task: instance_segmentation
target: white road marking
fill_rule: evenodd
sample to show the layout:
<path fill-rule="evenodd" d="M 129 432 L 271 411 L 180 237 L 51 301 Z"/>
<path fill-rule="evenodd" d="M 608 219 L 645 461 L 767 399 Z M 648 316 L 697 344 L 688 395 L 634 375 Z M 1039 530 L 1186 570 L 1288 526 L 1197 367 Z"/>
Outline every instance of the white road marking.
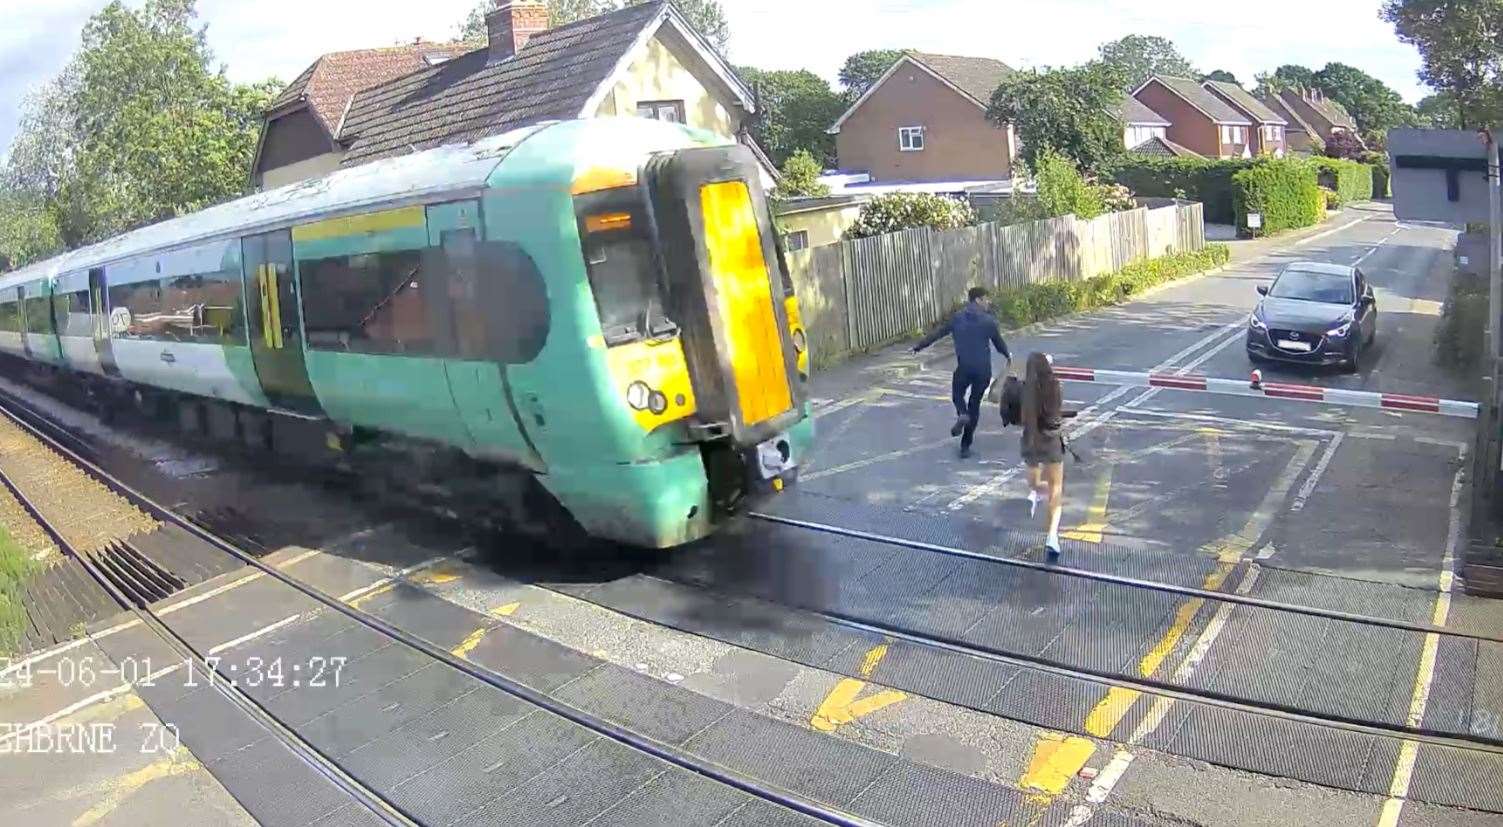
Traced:
<path fill-rule="evenodd" d="M 1449 503 L 1450 514 L 1446 545 L 1439 578 L 1439 590 L 1432 617 L 1432 625 L 1444 626 L 1448 620 L 1454 576 L 1455 554 L 1460 541 L 1461 529 L 1459 504 L 1467 449 L 1463 447 L 1457 451 L 1461 462 L 1454 477 Z M 1406 739 L 1402 744 L 1387 798 L 1376 823 L 1381 827 L 1397 827 L 1408 795 L 1418 751 L 1418 743 Z M 1428 633 L 1425 638 L 1406 724 L 1412 727 L 1422 727 L 1433 682 L 1439 643 L 1439 633 Z"/>
<path fill-rule="evenodd" d="M 1129 386 L 1119 386 L 1079 412 L 1074 421 L 1075 427 L 1067 430 L 1066 435 L 1068 439 L 1079 439 L 1114 418 L 1120 409 L 1128 407 L 1140 400 L 1143 396 L 1093 418 L 1093 414 L 1133 391 L 1140 390 Z M 958 511 L 978 500 L 992 496 L 1021 472 L 1024 466 L 1019 462 L 1000 474 L 967 490 L 946 505 L 948 511 Z M 1158 372 L 1163 370 L 1232 331 L 1240 331 L 1245 322 L 1239 320 L 1220 327 L 1151 368 L 1149 372 Z M 1224 341 L 1216 350 L 1227 346 Z M 1235 336 L 1227 341 L 1235 341 Z"/>
<path fill-rule="evenodd" d="M 1366 259 L 1379 249 L 1385 243 L 1399 233 L 1404 228 L 1400 227 L 1396 227 L 1395 229 L 1360 256 L 1353 262 L 1353 266 L 1359 265 Z"/>
<path fill-rule="evenodd" d="M 1365 216 L 1355 220 L 1294 242 L 1292 246 L 1298 247 L 1349 228 L 1369 219 Z"/>
<path fill-rule="evenodd" d="M 215 655 L 221 652 L 258 638 L 283 627 L 302 618 L 304 614 L 298 613 L 262 627 L 254 631 L 212 647 L 208 651 L 208 655 Z"/>
<path fill-rule="evenodd" d="M 1329 465 L 1344 439 L 1344 434 L 1338 432 L 1329 441 L 1326 448 L 1311 474 L 1299 490 L 1294 502 L 1291 507 L 1291 511 L 1296 512 L 1302 511 L 1308 499 L 1312 495 L 1320 480 Z"/>
<path fill-rule="evenodd" d="M 1093 805 L 1099 806 L 1106 801 L 1135 758 L 1128 747 L 1139 744 L 1155 731 L 1164 721 L 1174 702 L 1171 698 L 1159 696 L 1124 745 L 1119 747 L 1111 760 L 1095 779 L 1087 794 L 1086 803 L 1072 809 L 1066 825 L 1076 827 L 1086 824 L 1094 814 Z M 1184 660 L 1179 665 L 1171 678 L 1171 682 L 1184 683 L 1191 677 L 1225 627 L 1236 604 L 1223 602 Z M 1252 563 L 1234 591 L 1240 595 L 1248 595 L 1260 574 L 1260 567 Z"/>

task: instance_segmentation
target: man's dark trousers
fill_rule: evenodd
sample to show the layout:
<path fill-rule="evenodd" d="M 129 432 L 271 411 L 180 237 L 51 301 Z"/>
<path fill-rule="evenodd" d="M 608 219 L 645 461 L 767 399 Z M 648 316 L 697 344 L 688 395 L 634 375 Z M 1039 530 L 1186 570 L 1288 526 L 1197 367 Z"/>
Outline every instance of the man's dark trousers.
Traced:
<path fill-rule="evenodd" d="M 970 448 L 979 420 L 983 398 L 991 382 L 991 374 L 958 368 L 954 371 L 952 385 L 952 398 L 958 417 L 962 416 L 968 418 L 961 437 L 961 448 Z"/>

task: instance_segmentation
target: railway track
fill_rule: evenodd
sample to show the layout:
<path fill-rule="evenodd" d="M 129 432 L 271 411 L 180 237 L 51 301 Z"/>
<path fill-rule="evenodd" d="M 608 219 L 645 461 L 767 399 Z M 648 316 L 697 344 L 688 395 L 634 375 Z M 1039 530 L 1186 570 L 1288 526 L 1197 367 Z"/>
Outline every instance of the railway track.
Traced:
<path fill-rule="evenodd" d="M 701 758 L 687 750 L 659 742 L 504 675 L 479 666 L 348 602 L 325 592 L 244 551 L 201 526 L 140 493 L 74 450 L 88 442 L 69 434 L 41 413 L 7 394 L 0 394 L 0 414 L 63 456 L 112 491 L 165 524 L 172 525 L 223 554 L 229 555 L 264 580 L 317 606 L 320 611 L 336 614 L 433 668 L 451 671 L 544 715 L 560 719 L 596 738 L 612 741 L 667 769 L 705 778 L 774 807 L 829 824 L 868 825 L 874 822 Z M 215 654 L 229 645 L 206 647 L 175 627 L 157 606 L 180 589 L 183 583 L 130 543 L 117 543 L 93 552 L 75 547 L 11 478 L 0 471 L 0 480 L 39 525 L 132 619 L 114 629 L 137 625 L 147 630 L 171 651 L 181 673 L 220 676 L 208 683 L 235 712 L 263 728 L 368 815 L 353 820 L 398 825 L 425 823 L 424 813 L 394 798 L 379 784 L 367 782 L 303 732 L 299 722 L 284 719 L 267 700 L 239 687 Z M 184 740 L 192 747 L 193 733 L 184 732 Z"/>

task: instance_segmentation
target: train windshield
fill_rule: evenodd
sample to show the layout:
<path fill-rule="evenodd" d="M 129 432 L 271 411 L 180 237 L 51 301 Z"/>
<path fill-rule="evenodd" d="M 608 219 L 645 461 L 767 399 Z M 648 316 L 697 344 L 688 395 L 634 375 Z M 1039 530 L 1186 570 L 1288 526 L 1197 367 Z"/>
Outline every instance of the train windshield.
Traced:
<path fill-rule="evenodd" d="M 583 222 L 585 230 L 584 252 L 590 281 L 606 344 L 615 345 L 639 340 L 673 335 L 679 329 L 666 313 L 658 276 L 658 265 L 652 245 L 638 213 L 622 211 L 586 215 Z"/>

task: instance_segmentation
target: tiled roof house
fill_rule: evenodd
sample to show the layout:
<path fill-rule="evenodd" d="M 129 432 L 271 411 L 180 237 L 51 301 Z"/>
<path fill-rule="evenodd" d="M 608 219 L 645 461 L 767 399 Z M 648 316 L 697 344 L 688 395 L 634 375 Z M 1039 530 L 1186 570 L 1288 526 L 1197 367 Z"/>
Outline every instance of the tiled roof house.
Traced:
<path fill-rule="evenodd" d="M 1011 127 L 998 127 L 985 117 L 994 91 L 1013 70 L 1000 61 L 988 58 L 907 52 L 828 129 L 835 136 L 840 169 L 869 173 L 873 182 L 923 182 L 1009 180 L 1017 145 Z"/>
<path fill-rule="evenodd" d="M 426 65 L 355 92 L 333 134 L 342 167 L 448 144 L 468 142 L 537 122 L 586 117 L 644 117 L 681 122 L 751 143 L 744 129 L 755 108 L 752 96 L 720 55 L 666 1 L 651 2 L 549 29 L 546 4 L 534 0 L 515 0 L 501 4 L 486 16 L 488 42 L 440 63 Z"/>
<path fill-rule="evenodd" d="M 1334 132 L 1346 131 L 1360 138 L 1355 121 L 1340 103 L 1324 96 L 1319 89 L 1290 88 L 1265 97 L 1263 101 L 1268 107 L 1290 121 L 1290 148 L 1299 151 L 1318 151 Z M 1296 135 L 1296 130 L 1304 135 Z"/>
<path fill-rule="evenodd" d="M 1250 140 L 1251 120 L 1192 79 L 1155 74 L 1133 92 L 1132 96 L 1172 122 L 1165 135 L 1168 140 L 1201 155 L 1212 158 L 1247 157 L 1251 155 Z"/>

